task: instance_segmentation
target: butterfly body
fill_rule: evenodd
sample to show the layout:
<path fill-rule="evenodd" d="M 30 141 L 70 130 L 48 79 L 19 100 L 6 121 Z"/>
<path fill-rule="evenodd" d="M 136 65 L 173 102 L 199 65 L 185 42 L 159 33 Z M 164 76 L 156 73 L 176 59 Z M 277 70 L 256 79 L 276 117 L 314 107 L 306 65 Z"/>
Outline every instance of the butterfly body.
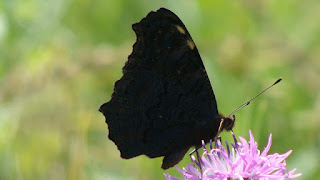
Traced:
<path fill-rule="evenodd" d="M 179 18 L 172 12 L 166 9 L 162 8 L 155 12 L 150 12 L 147 17 L 132 26 L 136 34 L 137 38 L 136 42 L 133 47 L 133 52 L 129 55 L 128 60 L 123 68 L 123 77 L 115 83 L 114 92 L 110 101 L 102 105 L 99 110 L 105 115 L 109 130 L 109 137 L 117 146 L 121 153 L 121 157 L 127 159 L 131 158 L 144 154 L 151 158 L 164 156 L 162 168 L 166 169 L 171 167 L 178 163 L 192 146 L 199 147 L 202 139 L 207 142 L 211 139 L 216 137 L 222 119 L 226 119 L 226 123 L 232 120 L 223 116 L 218 113 L 216 101 L 210 82 L 198 51 L 189 33 Z M 228 126 L 222 125 L 222 129 Z M 227 125 L 233 124 L 233 121 Z"/>

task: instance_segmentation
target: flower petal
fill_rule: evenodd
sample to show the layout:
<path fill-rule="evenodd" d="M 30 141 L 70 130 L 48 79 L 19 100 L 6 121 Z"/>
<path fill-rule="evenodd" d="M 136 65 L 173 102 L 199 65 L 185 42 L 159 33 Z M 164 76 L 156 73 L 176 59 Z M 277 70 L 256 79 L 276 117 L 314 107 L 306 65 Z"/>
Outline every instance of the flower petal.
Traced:
<path fill-rule="evenodd" d="M 291 154 L 292 150 L 290 150 L 283 154 L 276 153 L 267 155 L 272 143 L 272 135 L 270 134 L 267 145 L 261 153 L 251 131 L 248 132 L 250 137 L 249 142 L 242 137 L 239 137 L 239 141 L 236 139 L 234 134 L 232 133 L 234 140 L 234 145 L 232 142 L 230 147 L 229 142 L 225 141 L 226 148 L 222 146 L 220 140 L 215 140 L 215 148 L 212 147 L 212 141 L 210 141 L 210 151 L 206 148 L 203 140 L 203 147 L 204 151 L 199 163 L 194 156 L 190 156 L 192 160 L 198 167 L 201 163 L 202 173 L 192 164 L 187 165 L 183 170 L 177 168 L 180 173 L 182 174 L 185 179 L 196 180 L 204 179 L 208 180 L 235 179 L 266 179 L 270 180 L 291 179 L 301 176 L 301 173 L 295 174 L 296 169 L 289 171 L 287 169 L 285 159 Z M 172 177 L 169 173 L 165 175 L 166 179 L 173 180 L 182 180 L 179 178 Z"/>

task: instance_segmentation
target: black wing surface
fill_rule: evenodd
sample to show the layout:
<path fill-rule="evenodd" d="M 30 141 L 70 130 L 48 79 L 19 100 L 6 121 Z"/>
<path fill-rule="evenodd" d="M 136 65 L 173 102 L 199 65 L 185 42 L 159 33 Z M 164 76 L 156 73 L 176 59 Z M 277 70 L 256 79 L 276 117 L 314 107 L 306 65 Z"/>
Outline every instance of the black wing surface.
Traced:
<path fill-rule="evenodd" d="M 152 158 L 161 156 L 165 156 L 162 168 L 166 169 L 173 166 L 179 162 L 190 147 L 194 145 L 200 130 L 209 120 L 213 121 L 218 114 L 215 97 L 203 63 L 196 47 L 188 31 L 180 19 L 172 12 L 166 9 L 162 8 L 155 12 L 151 12 L 144 18 L 139 23 L 133 24 L 132 28 L 135 32 L 137 37 L 136 42 L 133 47 L 133 52 L 129 55 L 128 60 L 123 68 L 123 77 L 115 83 L 114 91 L 111 100 L 100 107 L 100 111 L 105 115 L 109 130 L 109 137 L 117 146 L 121 153 L 121 157 L 128 159 L 139 155 L 144 154 Z"/>

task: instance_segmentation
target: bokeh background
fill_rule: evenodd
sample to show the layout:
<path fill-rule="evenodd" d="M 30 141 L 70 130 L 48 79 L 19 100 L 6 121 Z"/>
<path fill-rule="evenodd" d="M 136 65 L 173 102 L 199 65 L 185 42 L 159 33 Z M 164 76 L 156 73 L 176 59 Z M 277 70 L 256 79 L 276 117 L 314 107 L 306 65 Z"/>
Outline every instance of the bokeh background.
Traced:
<path fill-rule="evenodd" d="M 303 1 L 299 0 L 179 0 L 172 1 L 122 0 L 1 0 L 0 5 L 0 179 L 68 179 L 72 180 L 85 179 L 164 179 L 163 173 L 168 172 L 160 169 L 162 158 L 152 159 L 142 156 L 129 160 L 122 160 L 115 145 L 107 138 L 108 130 L 103 115 L 98 112 L 99 106 L 110 99 L 114 82 L 122 76 L 121 69 L 131 51 L 136 36 L 130 26 L 147 15 L 146 14 L 163 6 L 173 11 L 182 19 L 196 43 L 205 65 L 217 99 L 220 112 L 227 114 L 281 76 L 285 80 L 236 114 L 237 118 L 234 130 L 237 136 L 248 137 L 248 130 L 252 129 L 261 149 L 266 145 L 268 134 L 273 133 L 273 142 L 271 153 L 277 152 L 282 153 L 293 150 L 287 161 L 289 169 L 295 168 L 304 175 L 299 179 L 317 179 L 320 175 L 320 33 L 320 1 L 316 0 Z M 181 167 L 191 162 L 187 156 L 178 166 Z M 223 139 L 230 139 L 230 133 L 222 133 Z M 169 173 L 176 175 L 178 170 L 171 168 Z"/>

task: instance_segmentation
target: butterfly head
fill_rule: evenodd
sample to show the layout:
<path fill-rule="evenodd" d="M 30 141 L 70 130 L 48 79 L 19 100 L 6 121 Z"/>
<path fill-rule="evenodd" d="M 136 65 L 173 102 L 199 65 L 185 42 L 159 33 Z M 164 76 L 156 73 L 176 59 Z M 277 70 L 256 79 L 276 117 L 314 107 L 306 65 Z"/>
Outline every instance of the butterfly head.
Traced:
<path fill-rule="evenodd" d="M 225 130 L 228 131 L 232 130 L 233 127 L 235 122 L 235 115 L 231 115 L 233 116 L 222 116 L 221 121 L 222 125 L 221 123 L 221 130 Z"/>

